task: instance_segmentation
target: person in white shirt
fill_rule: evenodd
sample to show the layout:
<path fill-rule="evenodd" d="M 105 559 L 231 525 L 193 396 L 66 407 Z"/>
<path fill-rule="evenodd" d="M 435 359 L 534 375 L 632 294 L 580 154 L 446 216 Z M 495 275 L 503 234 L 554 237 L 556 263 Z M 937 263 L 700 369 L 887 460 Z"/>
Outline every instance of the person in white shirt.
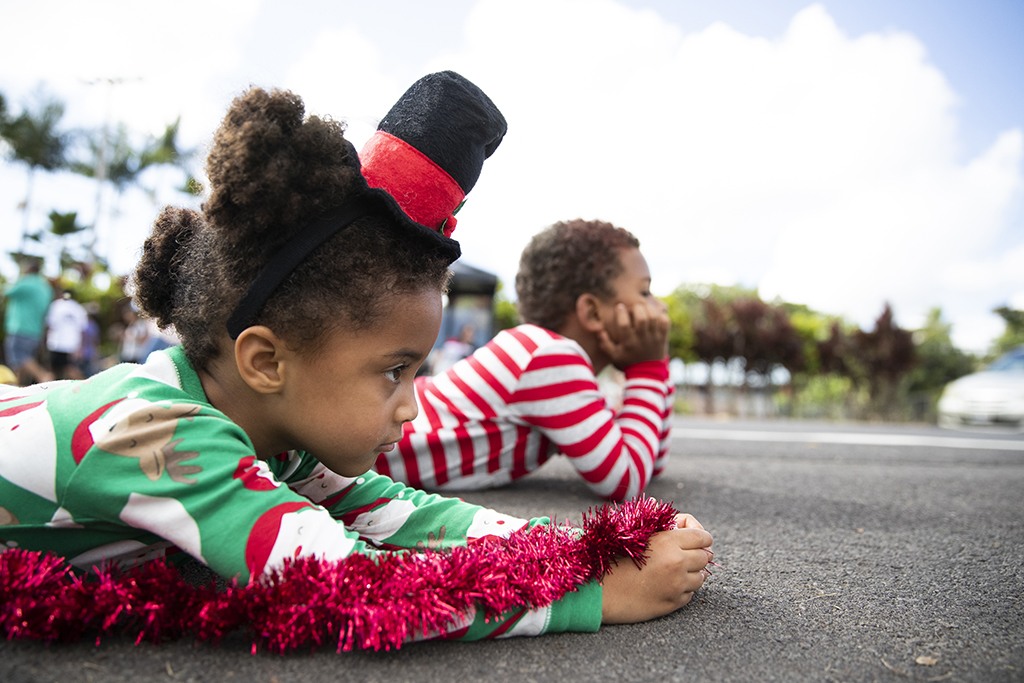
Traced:
<path fill-rule="evenodd" d="M 51 368 L 56 378 L 63 379 L 82 379 L 82 374 L 78 360 L 81 354 L 83 339 L 88 323 L 88 315 L 86 309 L 74 299 L 70 291 L 64 290 L 60 297 L 51 302 L 46 316 L 47 332 L 46 344 L 50 357 Z"/>

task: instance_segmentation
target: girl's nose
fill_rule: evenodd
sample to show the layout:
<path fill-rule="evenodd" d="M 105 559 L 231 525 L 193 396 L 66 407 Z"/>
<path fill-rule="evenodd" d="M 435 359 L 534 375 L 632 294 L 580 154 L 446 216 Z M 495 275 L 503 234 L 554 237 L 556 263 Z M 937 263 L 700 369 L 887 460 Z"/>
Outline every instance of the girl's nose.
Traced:
<path fill-rule="evenodd" d="M 396 419 L 402 423 L 411 422 L 418 414 L 418 407 L 415 398 L 415 390 L 413 382 L 407 382 L 403 387 L 401 398 L 396 411 Z"/>

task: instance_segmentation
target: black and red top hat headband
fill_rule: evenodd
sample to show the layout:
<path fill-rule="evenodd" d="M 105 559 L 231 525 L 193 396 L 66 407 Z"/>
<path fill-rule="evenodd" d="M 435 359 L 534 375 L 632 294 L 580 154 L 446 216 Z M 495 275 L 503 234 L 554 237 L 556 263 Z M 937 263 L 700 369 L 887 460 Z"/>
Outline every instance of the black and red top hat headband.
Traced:
<path fill-rule="evenodd" d="M 455 224 L 454 214 L 478 179 L 485 159 L 498 147 L 507 129 L 505 119 L 486 94 L 470 81 L 450 70 L 426 76 L 414 83 L 381 121 L 375 134 L 360 153 L 363 174 L 370 186 L 385 189 L 414 221 L 450 236 Z"/>
<path fill-rule="evenodd" d="M 390 217 L 397 227 L 430 241 L 453 262 L 460 254 L 458 242 L 449 238 L 456 225 L 455 214 L 478 179 L 485 159 L 495 151 L 508 128 L 505 119 L 489 97 L 474 84 L 452 70 L 425 75 L 408 89 L 378 125 L 378 129 L 365 146 L 358 160 L 368 188 L 302 231 L 299 236 L 274 254 L 244 294 L 227 322 L 232 339 L 256 322 L 259 311 L 277 288 L 319 245 L 363 216 L 372 214 Z"/>

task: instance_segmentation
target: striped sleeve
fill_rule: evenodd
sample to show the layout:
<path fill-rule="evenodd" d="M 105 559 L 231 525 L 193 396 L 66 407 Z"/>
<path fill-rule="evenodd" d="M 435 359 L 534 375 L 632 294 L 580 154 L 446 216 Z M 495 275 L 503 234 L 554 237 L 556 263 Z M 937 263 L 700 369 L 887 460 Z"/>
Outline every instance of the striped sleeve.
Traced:
<path fill-rule="evenodd" d="M 658 470 L 663 469 L 667 454 L 670 388 L 667 361 L 647 361 L 626 368 L 622 408 L 616 415 L 600 390 L 589 359 L 573 344 L 548 345 L 537 352 L 524 372 L 510 404 L 519 416 L 544 434 L 570 461 L 590 488 L 600 496 L 618 501 L 634 497 L 644 490 Z"/>
<path fill-rule="evenodd" d="M 666 382 L 667 387 L 666 404 L 665 408 L 662 414 L 662 426 L 659 450 L 654 463 L 654 476 L 657 477 L 663 472 L 668 460 L 671 435 L 672 417 L 674 413 L 675 397 L 675 386 L 670 380 Z"/>

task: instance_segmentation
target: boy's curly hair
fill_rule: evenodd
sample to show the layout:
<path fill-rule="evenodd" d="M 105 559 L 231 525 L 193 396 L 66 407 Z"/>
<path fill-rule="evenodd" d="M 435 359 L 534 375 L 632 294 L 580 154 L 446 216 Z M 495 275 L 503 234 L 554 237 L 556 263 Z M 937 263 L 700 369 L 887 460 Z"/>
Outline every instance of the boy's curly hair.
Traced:
<path fill-rule="evenodd" d="M 610 283 L 623 272 L 621 253 L 624 249 L 639 248 L 640 242 L 631 232 L 603 221 L 575 219 L 556 223 L 536 234 L 522 252 L 516 277 L 517 307 L 522 321 L 557 331 L 575 309 L 576 301 L 581 294 L 590 293 L 605 299 L 615 296 Z"/>
<path fill-rule="evenodd" d="M 206 166 L 211 191 L 201 211 L 166 207 L 156 219 L 131 282 L 137 306 L 162 327 L 173 326 L 195 368 L 205 368 L 227 338 L 226 319 L 269 258 L 300 231 L 365 187 L 356 150 L 344 136 L 343 123 L 314 116 L 306 117 L 302 100 L 289 91 L 253 88 L 235 98 L 214 137 Z M 363 330 L 378 321 L 387 297 L 433 287 L 443 290 L 447 286 L 449 261 L 395 228 L 390 218 L 372 215 L 357 220 L 318 247 L 276 290 L 259 313 L 258 322 L 268 326 L 300 352 L 314 352 L 330 331 L 340 327 Z"/>

